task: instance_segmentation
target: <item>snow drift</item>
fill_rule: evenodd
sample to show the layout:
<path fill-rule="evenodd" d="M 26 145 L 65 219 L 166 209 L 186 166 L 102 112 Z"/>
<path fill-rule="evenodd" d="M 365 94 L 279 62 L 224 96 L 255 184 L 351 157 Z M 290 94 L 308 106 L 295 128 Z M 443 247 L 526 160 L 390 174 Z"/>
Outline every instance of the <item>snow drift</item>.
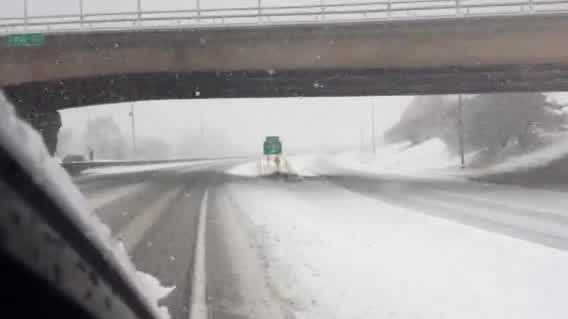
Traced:
<path fill-rule="evenodd" d="M 286 157 L 286 162 L 287 172 L 293 174 L 301 176 L 317 176 L 314 172 L 317 168 L 317 155 L 293 155 L 295 156 Z M 226 172 L 231 175 L 250 177 L 254 177 L 270 175 L 277 172 L 276 166 L 268 166 L 263 169 L 261 166 L 260 160 L 256 161 L 248 162 L 236 165 L 227 170 Z"/>

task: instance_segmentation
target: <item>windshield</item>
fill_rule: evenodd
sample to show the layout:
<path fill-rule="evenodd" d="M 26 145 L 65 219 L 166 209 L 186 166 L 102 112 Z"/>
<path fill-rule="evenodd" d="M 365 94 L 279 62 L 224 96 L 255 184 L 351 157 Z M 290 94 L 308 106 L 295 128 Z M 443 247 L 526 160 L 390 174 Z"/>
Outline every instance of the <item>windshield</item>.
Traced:
<path fill-rule="evenodd" d="M 568 292 L 568 144 L 567 43 L 565 39 L 567 2 L 454 0 L 367 1 L 327 0 L 234 0 L 228 1 L 134 0 L 128 1 L 84 0 L 22 0 L 2 3 L 0 17 L 0 87 L 3 98 L 42 138 L 48 153 L 67 173 L 91 210 L 123 245 L 136 268 L 157 278 L 170 293 L 160 301 L 174 318 L 563 318 L 568 316 L 564 298 Z"/>

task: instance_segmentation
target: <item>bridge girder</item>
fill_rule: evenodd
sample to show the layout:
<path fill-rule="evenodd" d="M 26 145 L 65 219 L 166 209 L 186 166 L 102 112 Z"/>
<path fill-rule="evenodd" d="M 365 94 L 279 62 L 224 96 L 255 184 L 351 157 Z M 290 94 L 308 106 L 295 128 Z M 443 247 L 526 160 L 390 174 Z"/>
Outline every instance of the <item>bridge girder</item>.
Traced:
<path fill-rule="evenodd" d="M 0 84 L 17 106 L 51 109 L 106 103 L 151 99 L 308 96 L 333 96 L 462 93 L 511 91 L 568 90 L 566 71 L 568 67 L 568 43 L 565 32 L 568 28 L 568 14 L 552 14 L 508 17 L 471 17 L 451 19 L 297 25 L 165 30 L 131 30 L 87 33 L 47 34 L 44 46 L 7 48 L 7 41 L 0 41 Z"/>
<path fill-rule="evenodd" d="M 344 70 L 260 71 L 202 72 L 123 74 L 20 84 L 4 87 L 5 94 L 19 109 L 52 111 L 80 106 L 147 100 L 270 97 L 288 97 L 404 95 L 501 92 L 556 91 L 568 89 L 568 65 L 503 65 L 486 67 L 459 67 L 428 69 L 377 69 L 348 71 Z"/>

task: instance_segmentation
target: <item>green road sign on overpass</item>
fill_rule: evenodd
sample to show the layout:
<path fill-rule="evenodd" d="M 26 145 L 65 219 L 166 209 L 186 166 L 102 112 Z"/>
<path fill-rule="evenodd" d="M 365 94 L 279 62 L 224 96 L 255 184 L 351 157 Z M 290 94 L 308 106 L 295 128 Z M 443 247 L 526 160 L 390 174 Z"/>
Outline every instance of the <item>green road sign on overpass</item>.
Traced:
<path fill-rule="evenodd" d="M 281 142 L 277 136 L 270 136 L 266 137 L 263 145 L 263 149 L 264 155 L 280 155 L 282 152 L 282 146 Z"/>
<path fill-rule="evenodd" d="M 43 46 L 45 42 L 45 35 L 41 33 L 31 33 L 27 34 L 16 34 L 7 36 L 6 43 L 8 47 L 36 47 Z"/>

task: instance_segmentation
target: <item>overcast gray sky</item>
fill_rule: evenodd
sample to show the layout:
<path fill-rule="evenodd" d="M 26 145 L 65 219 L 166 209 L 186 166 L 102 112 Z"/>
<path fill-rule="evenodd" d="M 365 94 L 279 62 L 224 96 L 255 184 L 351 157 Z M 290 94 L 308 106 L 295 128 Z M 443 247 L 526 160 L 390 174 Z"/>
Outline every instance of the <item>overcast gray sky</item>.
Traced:
<path fill-rule="evenodd" d="M 173 145 L 177 145 L 185 138 L 199 136 L 202 124 L 205 138 L 211 134 L 224 136 L 230 138 L 231 142 L 245 152 L 255 152 L 266 135 L 281 135 L 288 151 L 309 149 L 320 150 L 348 146 L 360 146 L 363 133 L 364 142 L 368 144 L 370 137 L 370 106 L 375 105 L 376 132 L 379 134 L 397 121 L 401 113 L 410 101 L 411 97 L 342 97 L 340 98 L 294 98 L 185 100 L 141 101 L 134 104 L 136 119 L 136 135 L 159 137 Z M 75 135 L 81 135 L 88 119 L 104 116 L 112 116 L 120 126 L 125 135 L 129 136 L 130 132 L 129 103 L 78 108 L 62 111 L 63 128 L 72 129 Z"/>

